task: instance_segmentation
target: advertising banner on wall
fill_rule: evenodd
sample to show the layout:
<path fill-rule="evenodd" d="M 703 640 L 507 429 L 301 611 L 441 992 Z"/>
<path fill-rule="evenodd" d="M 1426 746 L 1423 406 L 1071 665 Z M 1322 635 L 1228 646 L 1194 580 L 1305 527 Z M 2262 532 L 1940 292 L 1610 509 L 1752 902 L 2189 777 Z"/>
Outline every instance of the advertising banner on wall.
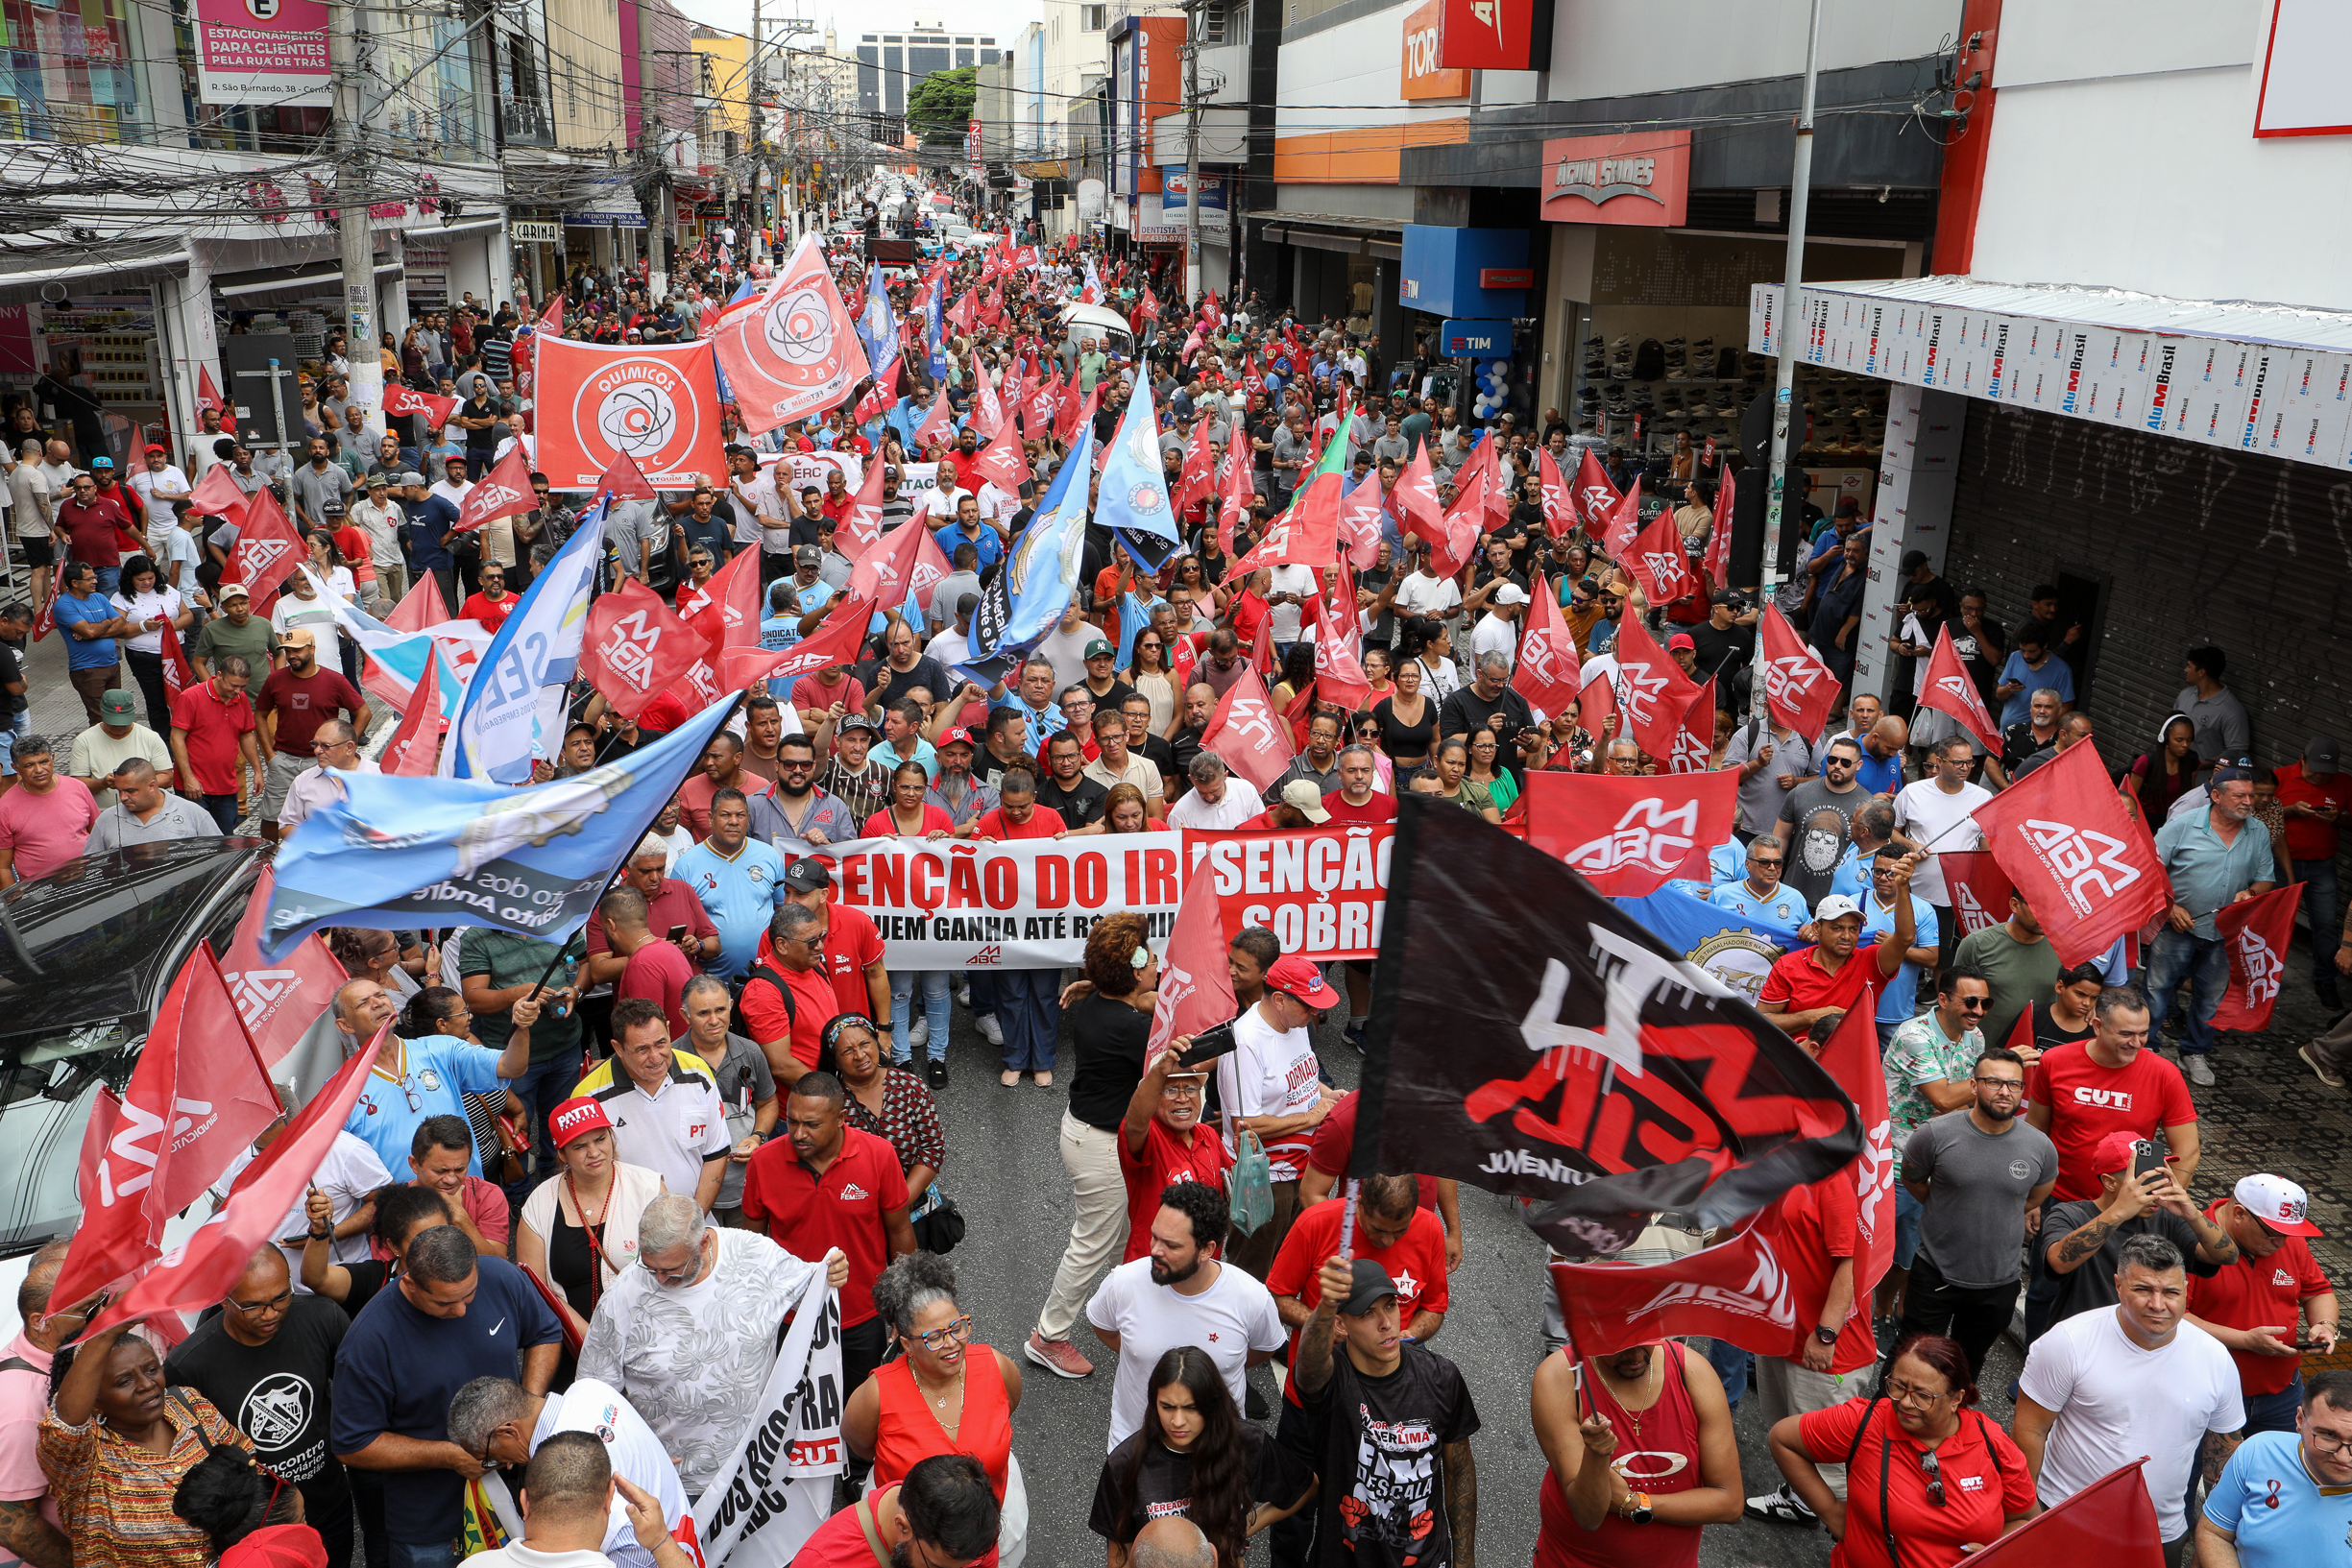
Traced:
<path fill-rule="evenodd" d="M 220 105 L 262 105 L 274 107 L 328 107 L 331 103 L 331 79 L 327 39 L 327 7 L 324 0 L 196 0 L 196 38 L 200 92 L 206 103 Z"/>
<path fill-rule="evenodd" d="M 1544 172 L 1540 190 L 1542 216 L 1547 222 L 1677 228 L 1686 222 L 1691 133 L 1688 130 L 1644 130 L 1606 135 L 1547 139 L 1543 144 Z"/>

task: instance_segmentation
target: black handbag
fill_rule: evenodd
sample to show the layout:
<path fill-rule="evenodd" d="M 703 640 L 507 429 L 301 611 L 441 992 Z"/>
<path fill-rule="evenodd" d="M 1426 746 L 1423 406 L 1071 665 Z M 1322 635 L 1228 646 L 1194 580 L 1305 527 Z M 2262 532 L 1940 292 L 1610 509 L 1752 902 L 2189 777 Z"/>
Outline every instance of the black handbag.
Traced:
<path fill-rule="evenodd" d="M 942 1193 L 936 1206 L 910 1223 L 919 1249 L 941 1255 L 948 1253 L 965 1238 L 966 1221 L 952 1197 Z"/>

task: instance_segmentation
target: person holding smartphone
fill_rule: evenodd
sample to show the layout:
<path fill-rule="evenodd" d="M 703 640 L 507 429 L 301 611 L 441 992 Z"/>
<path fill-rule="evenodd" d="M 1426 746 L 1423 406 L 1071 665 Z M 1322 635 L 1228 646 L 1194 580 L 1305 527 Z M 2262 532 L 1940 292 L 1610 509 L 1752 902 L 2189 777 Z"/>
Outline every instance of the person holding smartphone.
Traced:
<path fill-rule="evenodd" d="M 2323 1234 L 2309 1218 L 2309 1197 L 2302 1186 L 2283 1176 L 2258 1172 L 2240 1178 L 2229 1197 L 2217 1200 L 2204 1212 L 2238 1246 L 2239 1258 L 2209 1276 L 2190 1280 L 2188 1300 L 2189 1319 L 2222 1342 L 2237 1365 L 2247 1414 L 2247 1433 L 2293 1432 L 2304 1398 L 2300 1353 L 2334 1350 L 2339 1334 L 2340 1307 L 2334 1289 L 2312 1257 L 2306 1239 Z"/>
<path fill-rule="evenodd" d="M 2040 1235 L 2048 1269 L 2060 1287 L 2050 1326 L 2084 1312 L 2117 1305 L 2115 1279 L 2124 1242 L 2139 1234 L 2159 1234 L 2180 1250 L 2192 1281 L 2209 1279 L 2240 1256 L 2238 1245 L 2222 1228 L 2196 1208 L 2174 1175 L 2175 1161 L 2158 1141 L 2118 1133 L 2109 1135 L 2095 1148 L 2093 1164 L 2100 1183 L 2101 1196 L 2055 1205 L 2045 1216 Z"/>

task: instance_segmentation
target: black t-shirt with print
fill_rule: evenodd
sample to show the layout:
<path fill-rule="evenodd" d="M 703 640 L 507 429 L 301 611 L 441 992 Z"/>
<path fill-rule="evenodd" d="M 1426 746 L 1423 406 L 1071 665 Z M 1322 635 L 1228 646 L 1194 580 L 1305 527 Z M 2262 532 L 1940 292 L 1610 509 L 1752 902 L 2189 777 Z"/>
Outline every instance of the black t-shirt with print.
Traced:
<path fill-rule="evenodd" d="M 1058 782 L 1049 774 L 1038 781 L 1037 803 L 1055 810 L 1060 816 L 1066 828 L 1073 830 L 1092 825 L 1103 815 L 1107 801 L 1108 787 L 1082 775 L 1065 791 Z"/>
<path fill-rule="evenodd" d="M 1153 1442 L 1146 1449 L 1146 1435 L 1139 1430 L 1114 1448 L 1102 1468 L 1089 1521 L 1091 1531 L 1108 1541 L 1128 1546 L 1145 1523 L 1166 1517 L 1191 1517 L 1191 1458 Z M 1264 1429 L 1251 1423 L 1239 1426 L 1252 1506 L 1286 1507 L 1298 1499 L 1314 1478 L 1298 1457 L 1285 1452 Z M 1141 1464 L 1135 1477 L 1133 1512 L 1122 1525 L 1120 1502 L 1128 1473 L 1141 1451 Z"/>
<path fill-rule="evenodd" d="M 1398 1370 L 1381 1379 L 1360 1374 L 1343 1347 L 1334 1346 L 1333 1377 L 1317 1397 L 1307 1402 L 1303 1434 L 1323 1486 L 1319 1497 L 1318 1559 L 1323 1568 L 1450 1568 L 1453 1560 L 1445 1504 L 1443 1449 L 1478 1432 L 1480 1421 L 1464 1379 L 1452 1362 L 1418 1343 L 1405 1342 Z"/>
<path fill-rule="evenodd" d="M 302 1485 L 312 1504 L 346 1492 L 345 1469 L 330 1454 L 331 1398 L 336 1354 L 351 1322 L 341 1308 L 320 1295 L 295 1295 L 277 1333 L 266 1344 L 251 1347 L 231 1339 L 218 1317 L 198 1327 L 165 1361 L 166 1382 L 194 1388 L 218 1407 L 224 1417 L 254 1440 L 255 1458 L 278 1474 Z"/>

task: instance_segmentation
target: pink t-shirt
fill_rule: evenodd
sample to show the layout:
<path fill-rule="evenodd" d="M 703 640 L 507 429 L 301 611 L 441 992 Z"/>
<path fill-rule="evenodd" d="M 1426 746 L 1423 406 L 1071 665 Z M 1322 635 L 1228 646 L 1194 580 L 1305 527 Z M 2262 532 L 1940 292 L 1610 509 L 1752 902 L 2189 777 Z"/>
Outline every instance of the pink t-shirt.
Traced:
<path fill-rule="evenodd" d="M 43 1518 L 62 1532 L 62 1523 L 54 1502 L 47 1497 L 47 1480 L 37 1459 L 38 1426 L 47 1402 L 47 1376 L 53 1354 L 35 1345 L 21 1333 L 0 1349 L 0 1360 L 19 1359 L 36 1369 L 32 1372 L 12 1369 L 0 1373 L 0 1501 L 19 1502 L 41 1498 Z M 0 1564 L 15 1564 L 21 1559 L 0 1547 Z"/>
<path fill-rule="evenodd" d="M 19 880 L 39 877 L 79 856 L 99 812 L 89 789 L 78 780 L 60 772 L 51 790 L 38 794 L 21 785 L 0 797 L 0 846 L 13 851 L 12 870 Z"/>

